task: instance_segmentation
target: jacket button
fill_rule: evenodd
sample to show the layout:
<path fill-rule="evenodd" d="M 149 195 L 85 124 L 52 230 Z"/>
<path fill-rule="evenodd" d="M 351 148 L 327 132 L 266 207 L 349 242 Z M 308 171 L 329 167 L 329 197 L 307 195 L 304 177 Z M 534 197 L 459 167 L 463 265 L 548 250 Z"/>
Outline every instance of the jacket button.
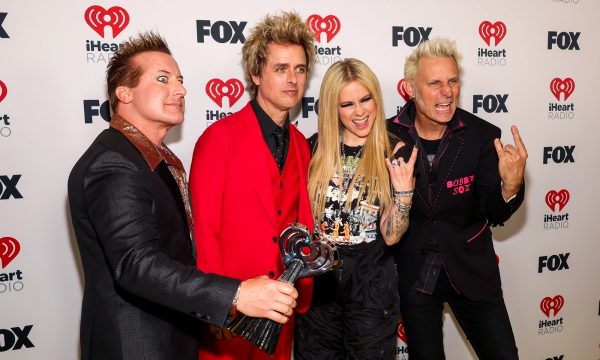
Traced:
<path fill-rule="evenodd" d="M 275 236 L 274 235 L 272 239 L 273 241 L 273 242 L 277 243 L 277 237 Z"/>
<path fill-rule="evenodd" d="M 191 315 L 195 316 L 202 320 L 209 321 L 210 319 L 210 315 L 206 314 L 202 314 L 197 312 L 191 312 Z"/>
<path fill-rule="evenodd" d="M 275 274 L 274 271 L 270 271 L 268 274 L 269 278 L 274 278 Z"/>

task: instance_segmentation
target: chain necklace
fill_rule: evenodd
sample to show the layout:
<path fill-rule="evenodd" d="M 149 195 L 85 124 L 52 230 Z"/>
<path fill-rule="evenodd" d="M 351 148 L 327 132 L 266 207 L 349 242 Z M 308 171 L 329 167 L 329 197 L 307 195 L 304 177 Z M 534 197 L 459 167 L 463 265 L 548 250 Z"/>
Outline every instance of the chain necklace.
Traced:
<path fill-rule="evenodd" d="M 349 184 L 351 182 L 360 161 L 360 158 L 364 149 L 364 144 L 360 146 L 360 148 L 357 153 L 353 156 L 346 156 L 343 142 L 341 143 L 342 163 L 342 177 L 341 181 L 342 185 L 341 191 L 344 195 L 347 192 Z"/>

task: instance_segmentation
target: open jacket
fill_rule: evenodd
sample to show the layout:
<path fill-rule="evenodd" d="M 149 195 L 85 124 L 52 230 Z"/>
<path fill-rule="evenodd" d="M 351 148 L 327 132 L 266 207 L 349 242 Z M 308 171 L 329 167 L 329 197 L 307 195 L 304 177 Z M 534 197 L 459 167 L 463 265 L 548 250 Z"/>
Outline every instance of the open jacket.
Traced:
<path fill-rule="evenodd" d="M 224 326 L 239 281 L 202 273 L 195 269 L 195 255 L 180 191 L 164 160 L 152 168 L 139 150 L 120 131 L 110 128 L 101 133 L 73 168 L 68 181 L 69 203 L 85 276 L 81 321 L 81 358 L 87 360 L 151 359 L 156 360 L 182 359 L 187 360 L 197 359 L 199 319 L 217 326 Z"/>
<path fill-rule="evenodd" d="M 493 142 L 494 138 L 500 138 L 501 132 L 499 128 L 459 108 L 450 122 L 439 146 L 435 159 L 430 167 L 424 149 L 419 143 L 415 123 L 415 104 L 411 101 L 404 107 L 399 115 L 389 120 L 389 130 L 410 148 L 415 145 L 419 146 L 419 156 L 415 166 L 416 185 L 408 230 L 394 250 L 399 276 L 400 295 L 406 294 L 415 284 L 427 255 L 432 238 L 437 241 L 443 263 L 452 284 L 459 292 L 472 299 L 482 299 L 497 293 L 501 288 L 500 275 L 492 240 L 491 225 L 503 225 L 518 208 L 524 199 L 524 185 L 515 198 L 507 202 L 502 198 L 501 181 L 498 170 L 498 158 Z"/>

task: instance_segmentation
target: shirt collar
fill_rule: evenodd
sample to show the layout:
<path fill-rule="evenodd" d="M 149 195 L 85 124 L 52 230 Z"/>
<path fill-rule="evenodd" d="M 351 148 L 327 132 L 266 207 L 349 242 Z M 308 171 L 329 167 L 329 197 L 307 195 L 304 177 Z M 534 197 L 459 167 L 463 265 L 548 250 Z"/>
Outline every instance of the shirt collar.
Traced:
<path fill-rule="evenodd" d="M 167 164 L 175 167 L 181 171 L 184 171 L 182 163 L 172 151 L 162 142 L 158 147 L 150 141 L 144 134 L 122 117 L 118 115 L 114 115 L 110 122 L 110 126 L 124 135 L 138 150 L 142 155 L 152 171 L 155 171 L 161 161 L 165 161 Z"/>
<path fill-rule="evenodd" d="M 415 128 L 416 106 L 414 100 L 411 100 L 405 104 L 401 111 L 392 121 L 393 123 L 409 128 Z M 448 124 L 448 130 L 452 132 L 459 129 L 463 128 L 465 124 L 462 120 L 459 112 L 459 108 L 457 108 L 452 119 Z"/>
<path fill-rule="evenodd" d="M 262 108 L 255 97 L 252 101 L 251 101 L 251 105 L 255 113 L 259 123 L 262 132 L 264 137 L 271 136 L 274 130 L 280 126 L 273 121 L 270 117 Z M 281 129 L 282 128 L 286 133 L 290 123 L 289 114 L 288 114 Z"/>

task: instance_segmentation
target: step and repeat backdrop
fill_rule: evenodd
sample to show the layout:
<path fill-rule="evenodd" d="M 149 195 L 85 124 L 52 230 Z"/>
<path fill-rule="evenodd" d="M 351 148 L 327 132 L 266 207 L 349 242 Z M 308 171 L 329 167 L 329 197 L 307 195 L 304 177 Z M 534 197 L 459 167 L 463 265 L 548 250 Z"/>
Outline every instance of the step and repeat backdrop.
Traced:
<path fill-rule="evenodd" d="M 252 26 L 267 13 L 283 10 L 299 11 L 315 34 L 318 57 L 310 83 L 300 105 L 292 113 L 294 122 L 307 137 L 317 130 L 317 108 L 321 78 L 332 62 L 348 57 L 360 58 L 373 68 L 382 83 L 386 115 L 393 116 L 406 103 L 402 77 L 405 58 L 421 41 L 438 36 L 455 39 L 463 57 L 461 107 L 504 129 L 503 141 L 513 143 L 509 125 L 518 125 L 529 152 L 526 202 L 505 226 L 494 229 L 495 245 L 501 270 L 506 301 L 522 359 L 600 360 L 600 268 L 597 223 L 599 138 L 598 94 L 600 45 L 597 19 L 600 3 L 594 0 L 417 1 L 353 0 L 306 1 L 157 1 L 112 0 L 104 1 L 0 1 L 0 358 L 5 359 L 77 359 L 80 304 L 84 280 L 68 209 L 66 183 L 73 164 L 110 119 L 104 78 L 106 65 L 119 43 L 141 31 L 156 30 L 166 38 L 184 75 L 188 92 L 185 124 L 171 131 L 166 141 L 189 169 L 194 143 L 207 126 L 242 108 L 249 100 L 240 63 L 240 49 Z M 473 352 L 450 313 L 444 313 L 446 354 L 449 360 L 476 359 Z M 409 359 L 410 350 L 400 321 L 396 359 Z"/>

